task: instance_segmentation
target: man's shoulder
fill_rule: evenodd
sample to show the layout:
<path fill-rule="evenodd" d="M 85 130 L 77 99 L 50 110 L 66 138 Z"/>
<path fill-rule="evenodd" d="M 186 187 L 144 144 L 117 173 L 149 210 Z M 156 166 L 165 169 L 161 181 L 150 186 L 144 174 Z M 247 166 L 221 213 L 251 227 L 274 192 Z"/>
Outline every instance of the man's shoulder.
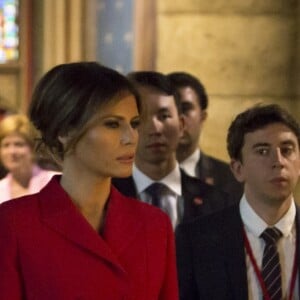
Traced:
<path fill-rule="evenodd" d="M 201 151 L 201 155 L 199 160 L 199 164 L 198 165 L 208 168 L 219 169 L 223 170 L 230 171 L 230 167 L 228 163 L 222 160 L 215 157 L 209 155 Z"/>
<path fill-rule="evenodd" d="M 136 197 L 137 194 L 135 186 L 133 177 L 131 176 L 124 178 L 112 178 L 112 185 L 120 192 L 125 195 L 129 197 Z"/>
<path fill-rule="evenodd" d="M 235 204 L 224 208 L 224 209 L 215 212 L 204 216 L 198 217 L 192 220 L 184 222 L 178 226 L 184 229 L 182 230 L 194 233 L 198 233 L 209 234 L 213 232 L 221 233 L 220 229 L 225 230 L 231 230 L 231 228 L 236 228 L 240 227 L 242 223 L 239 211 L 239 204 Z"/>
<path fill-rule="evenodd" d="M 220 189 L 218 187 L 207 183 L 203 180 L 199 178 L 193 177 L 192 177 L 184 172 L 184 170 L 181 170 L 181 179 L 183 190 L 186 190 L 193 193 L 199 193 L 202 195 L 208 195 L 213 196 L 216 198 L 222 198 L 226 199 L 230 197 L 227 193 Z"/>

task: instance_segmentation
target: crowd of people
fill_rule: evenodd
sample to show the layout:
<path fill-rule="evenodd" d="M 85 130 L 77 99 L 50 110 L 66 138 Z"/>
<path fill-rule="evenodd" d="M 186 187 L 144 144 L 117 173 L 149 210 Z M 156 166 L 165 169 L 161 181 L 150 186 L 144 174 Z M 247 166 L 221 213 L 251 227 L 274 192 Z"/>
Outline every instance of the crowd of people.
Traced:
<path fill-rule="evenodd" d="M 300 299 L 299 267 L 300 232 L 299 209 L 293 195 L 300 173 L 300 125 L 290 112 L 276 104 L 257 104 L 238 114 L 228 128 L 227 145 L 230 163 L 224 162 L 202 151 L 200 141 L 201 132 L 208 115 L 209 97 L 199 78 L 185 72 L 166 74 L 154 71 L 136 71 L 125 76 L 96 62 L 78 62 L 58 65 L 47 72 L 35 86 L 27 115 L 12 114 L 0 121 L 0 160 L 7 173 L 0 181 L 0 299 L 16 300 L 121 299 L 164 300 L 229 300 Z M 51 158 L 43 162 L 38 153 L 42 148 Z"/>

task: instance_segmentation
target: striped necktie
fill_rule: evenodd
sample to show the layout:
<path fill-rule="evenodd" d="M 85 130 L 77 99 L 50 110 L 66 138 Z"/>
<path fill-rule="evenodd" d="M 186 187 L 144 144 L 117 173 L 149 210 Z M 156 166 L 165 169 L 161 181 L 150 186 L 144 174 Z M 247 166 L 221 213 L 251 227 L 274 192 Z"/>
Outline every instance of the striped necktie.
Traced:
<path fill-rule="evenodd" d="M 154 182 L 144 190 L 150 196 L 152 201 L 151 200 L 152 205 L 156 206 L 160 208 L 165 212 L 168 214 L 172 221 L 172 209 L 171 204 L 167 201 L 163 201 L 163 197 L 167 195 L 170 191 L 168 187 L 165 184 L 157 182 Z"/>
<path fill-rule="evenodd" d="M 271 227 L 266 229 L 260 236 L 265 242 L 265 246 L 263 254 L 262 267 L 261 273 L 267 290 L 271 300 L 282 300 L 281 270 L 280 262 L 277 247 L 277 242 L 282 235 L 281 231 L 275 227 Z"/>

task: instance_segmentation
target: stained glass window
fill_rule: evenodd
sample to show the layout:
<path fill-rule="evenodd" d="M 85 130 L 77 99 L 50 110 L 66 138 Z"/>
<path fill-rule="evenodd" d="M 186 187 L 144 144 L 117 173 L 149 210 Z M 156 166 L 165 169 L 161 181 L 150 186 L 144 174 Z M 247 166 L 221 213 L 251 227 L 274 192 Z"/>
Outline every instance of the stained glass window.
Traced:
<path fill-rule="evenodd" d="M 19 11 L 19 0 L 0 0 L 0 63 L 6 63 L 18 60 L 19 56 L 19 27 L 18 23 Z"/>
<path fill-rule="evenodd" d="M 134 0 L 97 0 L 97 30 L 98 34 L 97 51 L 97 59 L 105 65 L 115 69 L 122 73 L 127 73 L 132 70 L 133 60 L 133 38 L 134 40 L 133 31 L 133 8 Z"/>

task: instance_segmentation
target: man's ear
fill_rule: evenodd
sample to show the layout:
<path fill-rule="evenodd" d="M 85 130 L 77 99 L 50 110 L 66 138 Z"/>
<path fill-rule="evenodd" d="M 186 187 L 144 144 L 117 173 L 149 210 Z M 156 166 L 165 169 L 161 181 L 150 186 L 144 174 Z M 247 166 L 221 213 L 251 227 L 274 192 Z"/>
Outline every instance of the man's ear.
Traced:
<path fill-rule="evenodd" d="M 232 159 L 231 158 L 230 166 L 231 170 L 233 173 L 236 180 L 240 182 L 244 182 L 245 180 L 244 173 L 243 164 L 240 160 Z"/>
<path fill-rule="evenodd" d="M 181 114 L 179 115 L 179 119 L 180 127 L 179 125 L 180 131 L 179 136 L 182 137 L 185 126 L 185 119 L 183 115 Z"/>
<path fill-rule="evenodd" d="M 201 122 L 204 122 L 207 118 L 208 115 L 207 110 L 202 110 L 201 113 Z"/>

